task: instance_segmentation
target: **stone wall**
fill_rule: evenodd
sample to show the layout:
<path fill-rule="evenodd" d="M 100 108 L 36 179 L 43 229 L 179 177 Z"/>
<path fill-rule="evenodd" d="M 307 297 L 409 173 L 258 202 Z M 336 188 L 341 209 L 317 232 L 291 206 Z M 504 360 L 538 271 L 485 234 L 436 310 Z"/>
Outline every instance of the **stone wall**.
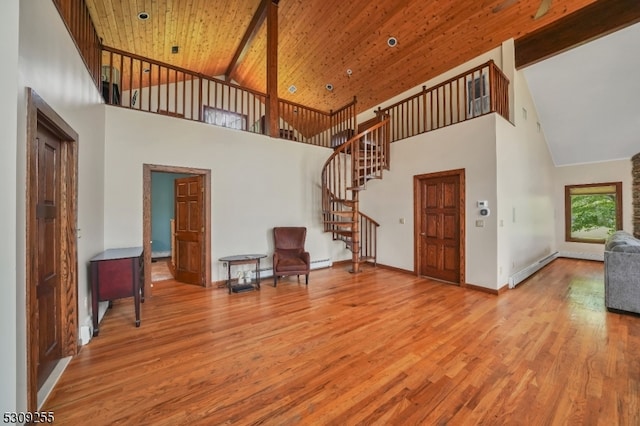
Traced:
<path fill-rule="evenodd" d="M 640 238 L 640 152 L 631 158 L 632 164 L 632 183 L 633 217 L 633 233 L 636 238 Z"/>

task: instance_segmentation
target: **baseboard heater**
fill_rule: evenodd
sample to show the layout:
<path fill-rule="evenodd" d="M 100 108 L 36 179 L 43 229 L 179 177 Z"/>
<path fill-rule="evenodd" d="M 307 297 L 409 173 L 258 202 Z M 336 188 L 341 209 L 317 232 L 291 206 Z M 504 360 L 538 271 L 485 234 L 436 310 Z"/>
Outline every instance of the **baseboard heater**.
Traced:
<path fill-rule="evenodd" d="M 559 253 L 559 257 L 576 259 L 587 260 L 600 261 L 604 261 L 604 253 L 594 253 L 574 252 L 570 252 L 562 251 Z"/>
<path fill-rule="evenodd" d="M 521 270 L 515 273 L 509 277 L 508 284 L 509 288 L 515 288 L 517 285 L 531 276 L 536 272 L 554 260 L 560 255 L 557 251 L 543 258 Z"/>
<path fill-rule="evenodd" d="M 312 260 L 310 266 L 310 270 L 318 269 L 327 268 L 332 266 L 332 263 L 330 259 L 323 259 L 321 260 Z M 268 268 L 261 268 L 259 271 L 261 278 L 268 277 L 273 277 L 273 271 L 272 266 Z"/>

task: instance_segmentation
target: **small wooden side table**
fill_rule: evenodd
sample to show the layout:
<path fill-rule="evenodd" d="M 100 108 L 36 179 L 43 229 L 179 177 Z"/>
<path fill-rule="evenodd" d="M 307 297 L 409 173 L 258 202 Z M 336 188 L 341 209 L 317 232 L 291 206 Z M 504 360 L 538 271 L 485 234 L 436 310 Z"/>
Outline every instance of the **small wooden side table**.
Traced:
<path fill-rule="evenodd" d="M 232 285 L 231 272 L 231 265 L 251 264 L 255 264 L 255 270 L 256 276 L 255 285 L 251 285 L 254 289 L 259 290 L 260 288 L 260 259 L 268 257 L 266 254 L 245 254 L 241 255 L 228 256 L 220 258 L 219 261 L 227 263 L 227 271 L 228 273 L 227 284 L 229 295 L 232 291 L 237 292 L 247 290 L 248 287 L 236 285 Z"/>
<path fill-rule="evenodd" d="M 133 248 L 110 249 L 103 252 L 90 259 L 91 271 L 93 326 L 93 337 L 97 336 L 99 332 L 98 316 L 99 302 L 108 300 L 110 308 L 112 300 L 123 298 L 133 297 L 135 312 L 135 326 L 140 327 L 140 303 L 144 301 L 144 292 L 143 251 L 142 247 L 131 247 Z"/>

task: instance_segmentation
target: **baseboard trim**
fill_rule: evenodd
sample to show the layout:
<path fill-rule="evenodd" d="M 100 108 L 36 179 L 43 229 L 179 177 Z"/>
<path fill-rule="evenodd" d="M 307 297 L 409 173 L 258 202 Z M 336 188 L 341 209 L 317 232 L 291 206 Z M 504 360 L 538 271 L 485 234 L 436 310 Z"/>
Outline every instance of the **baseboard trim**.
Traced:
<path fill-rule="evenodd" d="M 467 283 L 457 285 L 461 288 L 477 291 L 494 295 L 498 295 L 503 293 L 508 290 L 508 284 L 505 284 L 497 290 L 485 287 Z M 380 268 L 389 270 L 414 276 L 418 275 L 413 271 L 384 264 L 376 263 L 375 266 Z M 333 261 L 330 267 L 343 267 L 351 265 L 351 260 L 342 260 L 338 261 Z M 227 284 L 227 280 L 218 280 L 211 283 L 213 287 L 226 288 Z M 433 281 L 446 283 L 452 285 L 456 285 L 456 283 L 449 283 L 428 277 L 423 278 Z M 371 262 L 363 262 L 373 266 L 375 265 Z M 316 268 L 320 270 L 325 268 Z"/>
<path fill-rule="evenodd" d="M 496 295 L 496 296 L 500 294 L 501 290 L 497 289 L 493 289 L 485 287 L 467 283 L 465 283 L 463 287 L 471 290 L 476 291 L 477 291 L 494 295 Z"/>
<path fill-rule="evenodd" d="M 330 268 L 339 262 L 333 262 L 329 259 L 322 259 L 320 260 L 312 260 L 311 262 L 310 269 L 311 271 Z M 273 278 L 273 269 L 270 265 L 269 267 L 261 268 L 258 272 L 260 276 L 261 282 L 268 278 Z M 224 288 L 227 287 L 227 279 L 212 281 L 209 286 L 210 287 Z M 236 281 L 236 279 L 232 277 L 232 283 Z M 225 268 L 225 276 L 226 274 L 226 266 Z M 255 273 L 251 274 L 255 276 Z M 252 278 L 255 280 L 255 277 Z"/>
<path fill-rule="evenodd" d="M 413 271 L 400 268 L 384 264 L 378 263 L 377 262 L 377 266 L 381 268 L 390 270 L 402 273 L 410 274 L 411 275 L 416 276 L 416 273 Z"/>

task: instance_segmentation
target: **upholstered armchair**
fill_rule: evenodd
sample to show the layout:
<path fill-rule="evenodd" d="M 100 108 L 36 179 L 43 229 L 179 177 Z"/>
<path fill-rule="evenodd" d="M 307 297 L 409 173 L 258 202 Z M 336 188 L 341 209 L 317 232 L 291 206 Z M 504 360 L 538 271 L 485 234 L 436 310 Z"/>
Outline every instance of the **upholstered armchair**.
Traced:
<path fill-rule="evenodd" d="M 310 257 L 309 253 L 305 251 L 304 247 L 306 236 L 306 227 L 274 227 L 273 231 L 274 239 L 273 271 L 274 283 L 274 287 L 277 285 L 278 277 L 288 275 L 297 275 L 298 277 L 303 274 L 305 275 L 305 284 L 308 285 L 308 281 L 310 269 Z"/>

